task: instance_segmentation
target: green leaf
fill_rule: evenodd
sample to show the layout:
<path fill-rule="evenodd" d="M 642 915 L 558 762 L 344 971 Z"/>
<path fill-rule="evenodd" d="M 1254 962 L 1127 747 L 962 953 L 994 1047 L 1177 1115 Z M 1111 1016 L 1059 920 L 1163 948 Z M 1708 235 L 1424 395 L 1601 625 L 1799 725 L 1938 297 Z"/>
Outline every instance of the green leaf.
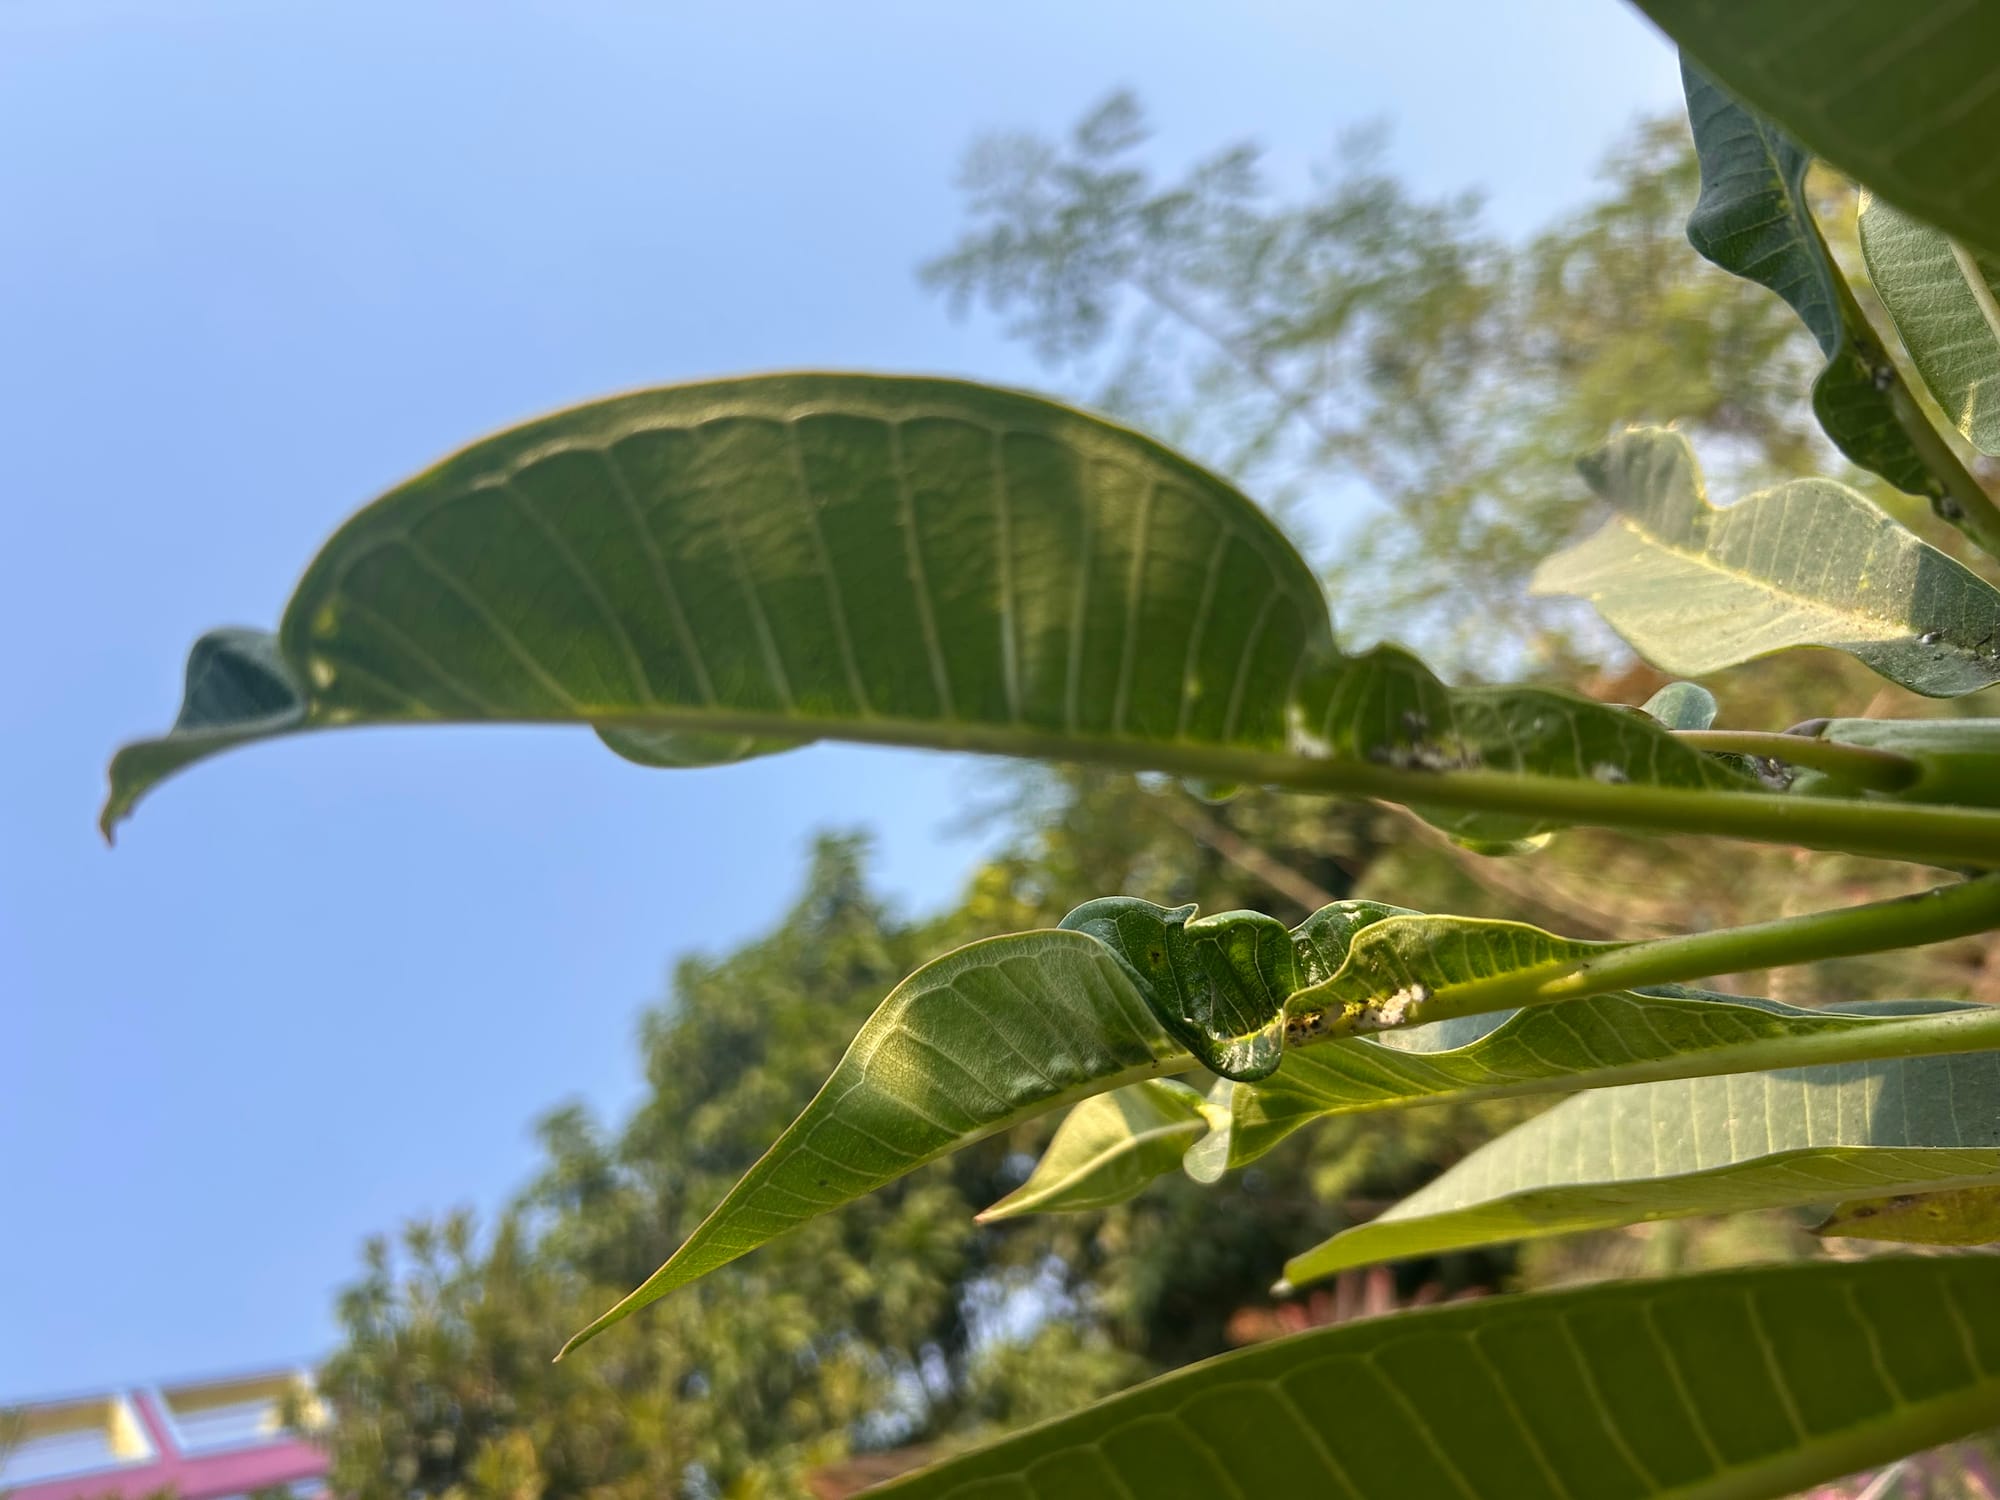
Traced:
<path fill-rule="evenodd" d="M 1871 278 L 1925 384 L 1958 432 L 1984 454 L 2000 454 L 2000 255 L 1976 253 L 1871 194 L 1863 194 L 1859 221 L 1862 247 Z"/>
<path fill-rule="evenodd" d="M 1660 689 L 1641 708 L 1668 729 L 1676 731 L 1706 730 L 1712 727 L 1719 712 L 1718 700 L 1705 688 L 1692 682 L 1673 682 Z"/>
<path fill-rule="evenodd" d="M 387 494 L 341 528 L 307 570 L 274 640 L 236 635 L 198 643 L 190 678 L 205 684 L 221 658 L 258 691 L 188 706 L 173 734 L 127 747 L 113 761 L 106 831 L 164 776 L 216 751 L 276 734 L 349 725 L 442 722 L 564 722 L 594 725 L 619 753 L 651 765 L 709 764 L 822 738 L 1141 765 L 1222 782 L 1276 782 L 1388 795 L 1464 767 L 1584 779 L 1602 765 L 1629 782 L 1696 790 L 1744 789 L 1748 784 L 1633 714 L 1569 695 L 1517 689 L 1451 693 L 1416 660 L 1388 647 L 1349 659 L 1335 650 L 1324 596 L 1312 571 L 1257 508 L 1227 484 L 1134 432 L 1034 397 L 949 381 L 850 375 L 784 375 L 649 391 L 570 409 L 483 440 Z M 1439 817 L 1456 831 L 1509 838 L 1562 821 L 1531 814 L 1496 818 L 1457 805 Z"/>
<path fill-rule="evenodd" d="M 1224 1078 L 1250 1080 L 1268 1076 L 1279 1064 L 1288 1031 L 1287 1001 L 1331 979 L 1348 958 L 1355 935 L 1377 921 L 1416 914 L 1374 902 L 1344 901 L 1327 904 L 1291 931 L 1266 914 L 1238 910 L 1197 918 L 1195 904 L 1169 909 L 1136 897 L 1095 898 L 1064 916 L 1058 928 L 1088 933 L 1110 949 L 1157 1020 L 1204 1065 Z"/>
<path fill-rule="evenodd" d="M 1177 1044 L 1176 1034 L 1190 1029 L 1188 997 L 1208 981 L 1245 977 L 1235 962 L 1284 960 L 1289 982 L 1317 983 L 1338 971 L 1354 935 L 1401 909 L 1357 901 L 1332 903 L 1290 931 L 1256 913 L 1225 913 L 1207 922 L 1189 921 L 1193 906 L 1170 910 L 1131 898 L 1107 898 L 1080 905 L 1058 929 L 985 939 L 928 963 L 892 991 L 861 1030 L 816 1097 L 667 1262 L 644 1284 L 571 1340 L 564 1353 L 660 1297 L 818 1215 L 843 1206 L 946 1154 L 1048 1110 L 1195 1066 L 1196 1058 Z M 1196 931 L 1213 944 L 1165 941 L 1169 924 Z M 1270 1004 L 1283 1045 L 1282 994 Z M 1265 923 L 1283 939 L 1283 953 L 1274 956 Z"/>
<path fill-rule="evenodd" d="M 1504 1011 L 1538 980 L 1569 974 L 1578 960 L 1632 946 L 1626 943 L 1582 941 L 1555 936 L 1525 923 L 1410 913 L 1380 919 L 1354 933 L 1338 968 L 1322 980 L 1300 987 L 1287 1004 L 1287 1040 L 1295 1047 L 1324 1036 L 1383 1031 L 1484 1011 Z M 1455 1004 L 1461 994 L 1497 983 L 1520 986 L 1501 1000 L 1460 1011 Z"/>
<path fill-rule="evenodd" d="M 1850 459 L 1910 493 L 1929 494 L 1936 485 L 1899 421 L 1886 384 L 1877 382 L 1877 371 L 1891 368 L 1844 284 L 1813 219 L 1804 189 L 1810 155 L 1685 64 L 1683 74 L 1691 125 L 1701 169 L 1701 190 L 1686 227 L 1696 251 L 1721 268 L 1770 288 L 1799 313 L 1828 362 L 1813 386 L 1813 406 L 1826 434 Z"/>
<path fill-rule="evenodd" d="M 196 640 L 186 664 L 182 706 L 169 735 L 125 747 L 113 763 L 113 802 L 118 802 L 120 784 L 139 789 L 153 785 L 196 761 L 245 743 L 284 736 L 306 727 L 308 711 L 302 688 L 281 656 L 275 635 L 243 628 L 221 628 Z M 108 805 L 104 827 L 108 837 L 115 816 Z"/>
<path fill-rule="evenodd" d="M 1032 1173 L 1022 1185 L 977 1216 L 984 1223 L 1036 1213 L 1091 1210 L 1115 1205 L 1136 1195 L 1155 1178 L 1176 1168 L 1188 1147 L 1210 1129 L 1203 1094 L 1172 1079 L 1152 1079 L 1089 1098 L 1071 1108 Z"/>
<path fill-rule="evenodd" d="M 1963 695 L 2000 681 L 2000 592 L 1843 486 L 1820 479 L 1791 481 L 1721 510 L 1709 504 L 1691 448 L 1680 434 L 1661 429 L 1636 429 L 1620 436 L 1582 461 L 1583 475 L 1616 514 L 1598 533 L 1541 564 L 1532 581 L 1537 594 L 1575 594 L 1589 599 L 1618 633 L 1653 664 L 1675 674 L 1700 675 L 1793 647 L 1814 645 L 1843 650 L 1899 685 L 1930 696 Z"/>
<path fill-rule="evenodd" d="M 2000 136 L 2000 8 L 1958 0 L 1764 0 L 1636 0 L 1637 5 L 1715 80 L 1785 129 L 1793 138 L 1903 209 L 1967 242 L 2000 252 L 2000 173 L 1991 146 Z"/>
<path fill-rule="evenodd" d="M 1632 1085 L 1583 1093 L 1493 1141 L 1369 1224 L 1344 1232 L 1287 1263 L 1285 1277 L 1297 1285 L 1370 1262 L 1519 1239 L 1661 1219 L 1809 1205 L 1850 1197 L 2000 1183 L 2000 1051 L 1968 1055 L 1912 1058 Z"/>
<path fill-rule="evenodd" d="M 1271 1078 L 1232 1089 L 1230 1122 L 1198 1142 L 1187 1159 L 1189 1174 L 1204 1182 L 1252 1162 L 1303 1126 L 1325 1117 L 1443 1102 L 1509 1097 L 1904 1054 L 1938 1053 L 2000 1042 L 2000 1011 L 1958 1010 L 1922 1017 L 1892 1017 L 1796 1008 L 1771 1001 L 1669 988 L 1656 992 L 1622 992 L 1291 1048 Z"/>
<path fill-rule="evenodd" d="M 1369 761 L 1431 777 L 1457 770 L 1486 769 L 1601 782 L 1731 789 L 1755 784 L 1711 758 L 1690 750 L 1645 714 L 1563 693 L 1508 685 L 1449 689 L 1416 658 L 1394 646 L 1382 646 L 1303 681 L 1293 716 L 1295 742 L 1315 755 Z M 1410 805 L 1425 818 L 1467 843 L 1503 844 L 1532 839 L 1563 826 L 1562 820 L 1464 811 L 1428 805 L 1418 797 Z"/>
<path fill-rule="evenodd" d="M 1321 1329 L 1209 1360 L 869 1492 L 886 1500 L 1068 1500 L 1320 1496 L 1341 1500 L 1752 1500 L 1783 1495 L 1990 1426 L 2000 1405 L 2000 1259 L 1960 1257 L 1781 1266 L 1474 1301 Z"/>
<path fill-rule="evenodd" d="M 1986 1187 L 1862 1200 L 1839 1206 L 1814 1232 L 1824 1237 L 1854 1237 L 1893 1242 L 1953 1246 L 1977 1246 L 2000 1242 L 2000 1188 Z"/>
<path fill-rule="evenodd" d="M 1103 1091 L 1193 1066 L 1158 1024 L 1120 963 L 1099 941 L 1079 932 L 1042 931 L 995 938 L 967 945 L 924 966 L 895 988 L 862 1028 L 820 1092 L 654 1276 L 568 1342 L 564 1354 L 644 1306 L 808 1220 L 884 1186 L 918 1167 L 1015 1123 Z"/>
<path fill-rule="evenodd" d="M 1164 1027 L 1206 1067 L 1230 1079 L 1264 1077 L 1277 1067 L 1285 1043 L 1285 1001 L 1301 984 L 1293 934 L 1274 918 L 1257 912 L 1231 911 L 1198 918 L 1193 904 L 1170 910 L 1138 898 L 1108 897 L 1088 902 L 1066 915 L 1060 926 L 1094 935 L 1127 963 L 1136 986 Z"/>
<path fill-rule="evenodd" d="M 658 769 L 692 769 L 733 763 L 790 750 L 811 742 L 806 739 L 793 737 L 737 735 L 686 730 L 655 730 L 636 727 L 603 725 L 596 730 L 605 744 L 624 759 Z"/>

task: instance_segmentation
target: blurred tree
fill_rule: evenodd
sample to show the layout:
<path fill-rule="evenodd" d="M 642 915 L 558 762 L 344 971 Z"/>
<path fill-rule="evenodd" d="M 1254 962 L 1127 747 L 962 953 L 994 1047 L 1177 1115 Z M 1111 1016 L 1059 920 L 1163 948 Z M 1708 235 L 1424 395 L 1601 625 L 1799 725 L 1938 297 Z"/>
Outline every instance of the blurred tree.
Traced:
<path fill-rule="evenodd" d="M 1691 432 L 1719 501 L 1803 472 L 1832 474 L 1864 489 L 1934 543 L 1961 553 L 1961 539 L 1916 503 L 1845 464 L 1820 434 L 1806 397 L 1821 357 L 1796 316 L 1765 290 L 1703 262 L 1684 237 L 1700 178 L 1684 119 L 1645 121 L 1606 159 L 1601 195 L 1520 246 L 1491 235 L 1472 194 L 1425 200 L 1384 169 L 1381 132 L 1352 134 L 1300 193 L 1279 192 L 1250 145 L 1233 146 L 1168 177 L 1149 163 L 1145 117 L 1129 94 L 1112 94 L 1061 139 L 996 133 L 969 151 L 961 176 L 970 225 L 921 274 L 960 311 L 982 302 L 1086 400 L 1161 433 L 1231 475 L 1319 546 L 1346 644 L 1398 638 L 1463 676 L 1593 683 L 1599 696 L 1639 704 L 1665 680 L 1637 664 L 1580 604 L 1528 597 L 1532 568 L 1602 514 L 1573 470 L 1574 457 L 1628 422 L 1672 422 Z M 1356 810 L 1268 800 L 1240 812 L 1249 834 L 1206 841 L 1213 852 L 1290 845 L 1296 869 L 1348 850 L 1349 876 L 1319 884 L 1401 904 L 1518 917 L 1601 938 L 1706 926 L 1908 888 L 1908 873 L 1856 860 L 1800 864 L 1783 853 L 1685 847 L 1665 865 L 1619 835 L 1573 834 L 1529 873 L 1452 847 L 1410 820 L 1359 842 L 1390 857 L 1353 859 Z M 1833 653 L 1807 650 L 1741 669 L 1716 682 L 1726 727 L 1781 728 L 1813 714 L 1919 715 L 1940 710 Z M 1964 944 L 1935 964 L 1896 959 L 1902 993 L 1955 993 L 2000 979 L 1992 945 Z M 1864 963 L 1737 980 L 1800 1000 L 1866 994 L 1877 973 Z M 1837 249 L 1852 239 L 1852 194 L 1824 174 L 1813 183 Z M 1990 715 L 1998 693 L 1959 699 L 1944 712 Z"/>
<path fill-rule="evenodd" d="M 983 301 L 1092 401 L 1193 451 L 1299 520 L 1300 498 L 1313 497 L 1346 636 L 1357 642 L 1395 635 L 1471 671 L 1517 670 L 1556 624 L 1572 634 L 1581 615 L 1566 605 L 1522 607 L 1528 572 L 1578 524 L 1587 496 L 1572 470 L 1573 457 L 1628 421 L 1677 421 L 1692 431 L 1712 472 L 1762 480 L 1831 460 L 1802 396 L 1818 358 L 1796 317 L 1766 293 L 1699 260 L 1682 235 L 1699 177 L 1684 122 L 1647 123 L 1605 164 L 1606 195 L 1524 246 L 1507 246 L 1484 228 L 1474 194 L 1424 201 L 1384 169 L 1381 132 L 1352 134 L 1299 197 L 1278 194 L 1250 145 L 1234 146 L 1163 182 L 1145 162 L 1147 128 L 1136 101 L 1120 92 L 1085 117 L 1064 140 L 996 134 L 970 151 L 961 177 L 972 225 L 922 272 L 960 310 Z"/>

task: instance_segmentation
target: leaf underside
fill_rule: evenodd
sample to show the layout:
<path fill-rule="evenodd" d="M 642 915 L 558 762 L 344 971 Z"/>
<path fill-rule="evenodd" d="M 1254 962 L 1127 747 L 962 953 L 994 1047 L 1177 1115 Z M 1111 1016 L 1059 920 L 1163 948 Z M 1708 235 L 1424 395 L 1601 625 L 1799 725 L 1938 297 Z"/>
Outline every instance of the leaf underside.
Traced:
<path fill-rule="evenodd" d="M 2000 1187 L 1977 1187 L 1930 1193 L 1896 1195 L 1841 1204 L 1814 1232 L 1824 1237 L 1849 1237 L 1904 1243 L 1953 1246 L 1978 1246 L 2000 1242 Z"/>
<path fill-rule="evenodd" d="M 2000 454 L 2000 255 L 1981 254 L 1954 243 L 1942 233 L 1902 213 L 1880 198 L 1864 196 L 1859 220 L 1861 242 L 1872 281 L 1928 390 L 1960 435 L 1986 455 Z"/>
<path fill-rule="evenodd" d="M 658 1272 L 570 1342 L 572 1348 L 651 1302 L 792 1229 L 994 1132 L 1064 1105 L 1077 1105 L 1028 1183 L 985 1215 L 1101 1207 L 1129 1196 L 1180 1161 L 1201 1182 L 1252 1160 L 1305 1122 L 1323 1116 L 1455 1098 L 1493 1097 L 1814 1062 L 1960 1050 L 1983 1041 L 1983 1007 L 1891 1007 L 1888 1013 L 1815 1011 L 1672 988 L 1419 1023 L 1433 999 L 1461 1006 L 1515 1004 L 1519 983 L 1535 984 L 1619 945 L 1573 942 L 1516 922 L 1428 916 L 1368 902 L 1334 902 L 1289 931 L 1255 912 L 1201 918 L 1127 897 L 1083 904 L 1058 929 L 983 940 L 925 965 L 886 997 L 815 1098 Z M 1238 1082 L 1209 1101 L 1165 1077 L 1196 1066 L 1179 1033 L 1189 985 L 1171 971 L 1179 963 L 1209 975 L 1244 972 L 1298 986 L 1288 1001 L 1270 999 L 1283 1023 L 1278 1071 L 1260 1083 Z M 1203 933 L 1235 967 L 1218 969 L 1216 954 L 1166 941 L 1169 929 Z M 1385 1032 L 1384 1040 L 1324 1041 L 1328 1028 Z M 1519 1134 L 1487 1148 L 1489 1154 L 1537 1138 Z"/>
<path fill-rule="evenodd" d="M 1827 362 L 1813 386 L 1813 408 L 1827 434 L 1848 458 L 1910 493 L 1926 493 L 1933 487 L 1930 475 L 1898 419 L 1886 387 L 1876 382 L 1876 369 L 1886 364 L 1872 333 L 1850 299 L 1842 296 L 1840 276 L 1813 218 L 1804 187 L 1811 156 L 1692 67 L 1682 67 L 1689 115 L 1701 171 L 1701 191 L 1687 224 L 1688 239 L 1702 256 L 1724 269 L 1769 288 L 1791 306 L 1811 332 Z"/>
<path fill-rule="evenodd" d="M 1171 1079 L 1149 1080 L 1089 1098 L 1074 1106 L 1058 1128 L 1032 1173 L 1022 1185 L 977 1216 L 984 1223 L 1037 1213 L 1095 1210 L 1123 1202 L 1141 1192 L 1152 1180 L 1177 1168 L 1188 1147 L 1208 1130 L 1201 1093 Z"/>
<path fill-rule="evenodd" d="M 1390 647 L 1349 658 L 1335 650 L 1325 598 L 1312 571 L 1255 506 L 1227 484 L 1136 433 L 1036 397 L 944 380 L 802 373 L 661 389 L 573 408 L 478 442 L 374 502 L 340 529 L 309 567 L 273 639 L 239 631 L 198 643 L 190 665 L 190 701 L 173 733 L 120 751 L 103 820 L 107 830 L 163 777 L 211 753 L 276 734 L 358 724 L 547 722 L 591 724 L 622 754 L 650 765 L 714 764 L 821 738 L 1087 760 L 1239 780 L 1250 756 L 1273 777 L 1326 758 L 1438 770 L 1472 767 L 1576 778 L 1608 765 L 1624 780 L 1693 789 L 1743 789 L 1749 783 L 1628 711 L 1533 688 L 1449 691 L 1416 660 Z M 197 704 L 218 655 L 248 664 L 262 691 Z M 1438 820 L 1471 836 L 1516 837 L 1542 824 L 1454 812 Z"/>
<path fill-rule="evenodd" d="M 1694 1076 L 1747 1072 L 1802 1061 L 1814 1048 L 1852 1045 L 1855 1058 L 1899 1049 L 1947 1051 L 1983 1013 L 1948 1010 L 1934 1015 L 1880 1016 L 1841 1010 L 1809 1010 L 1747 997 L 1669 990 L 1643 993 L 1623 992 L 1452 1020 L 1412 1030 L 1341 1039 L 1291 1049 L 1270 1079 L 1232 1089 L 1229 1126 L 1199 1141 L 1189 1161 L 1190 1171 L 1203 1181 L 1256 1160 L 1299 1128 L 1330 1116 L 1445 1102 L 1514 1096 Z"/>
<path fill-rule="evenodd" d="M 809 1220 L 843 1206 L 940 1157 L 1023 1120 L 1098 1095 L 1194 1068 L 1196 1060 L 1162 1018 L 1179 1004 L 1180 989 L 1147 972 L 1143 927 L 1105 939 L 1069 926 L 978 941 L 924 965 L 894 989 L 863 1026 L 830 1077 L 794 1122 L 652 1277 L 569 1342 L 564 1353 L 664 1295 Z M 1300 972 L 1316 981 L 1337 971 L 1355 934 L 1400 910 L 1367 902 L 1338 902 L 1323 908 L 1290 932 L 1261 916 L 1285 938 Z M 1066 922 L 1109 907 L 1131 917 L 1166 915 L 1185 923 L 1193 907 L 1170 912 L 1142 901 L 1117 897 L 1080 906 Z M 1181 1086 L 1161 1083 L 1147 1093 L 1153 1108 L 1171 1107 Z M 1205 920 L 1209 932 L 1227 931 L 1229 914 Z"/>
<path fill-rule="evenodd" d="M 1641 708 L 1672 731 L 1706 730 L 1712 727 L 1719 713 L 1719 705 L 1713 694 L 1698 684 L 1690 682 L 1673 682 L 1660 689 Z"/>
<path fill-rule="evenodd" d="M 563 1355 L 649 1303 L 789 1230 L 1000 1129 L 1099 1092 L 1193 1066 L 1193 1060 L 1167 1036 L 1115 957 L 1097 940 L 1080 933 L 1043 930 L 976 942 L 924 965 L 895 989 L 863 1026 L 823 1087 L 795 1121 L 653 1276 L 567 1343 Z"/>
<path fill-rule="evenodd" d="M 1336 1500 L 1740 1500 L 1784 1494 L 1975 1431 L 2000 1415 L 2000 1260 L 1975 1257 L 1784 1266 L 1474 1301 L 1322 1329 L 1210 1360 L 869 1492 L 889 1500 L 1094 1500 L 1107 1495 L 1169 1500 L 1310 1494 Z"/>
<path fill-rule="evenodd" d="M 1288 1262 L 1285 1276 L 1297 1285 L 1374 1261 L 1646 1220 L 1728 1213 L 2000 1182 L 2000 1051 L 1957 1056 L 1908 1058 L 1620 1086 L 1581 1094 L 1486 1145 L 1375 1220 L 1339 1235 Z"/>
<path fill-rule="evenodd" d="M 1970 244 L 2000 253 L 2000 163 L 1991 146 L 2000 136 L 2000 9 L 1981 0 L 1789 0 L 1635 0 L 1639 7 L 1710 75 L 1810 149 L 1902 209 Z"/>
<path fill-rule="evenodd" d="M 1959 696 L 2000 682 L 2000 592 L 1842 485 L 1816 479 L 1792 481 L 1720 510 L 1709 503 L 1691 450 L 1681 435 L 1656 428 L 1626 432 L 1582 462 L 1585 478 L 1616 513 L 1597 534 L 1542 563 L 1532 582 L 1538 594 L 1575 594 L 1591 601 L 1614 629 L 1653 664 L 1674 674 L 1701 675 L 1785 649 L 1810 645 L 1841 649 L 1903 687 L 1931 696 Z"/>

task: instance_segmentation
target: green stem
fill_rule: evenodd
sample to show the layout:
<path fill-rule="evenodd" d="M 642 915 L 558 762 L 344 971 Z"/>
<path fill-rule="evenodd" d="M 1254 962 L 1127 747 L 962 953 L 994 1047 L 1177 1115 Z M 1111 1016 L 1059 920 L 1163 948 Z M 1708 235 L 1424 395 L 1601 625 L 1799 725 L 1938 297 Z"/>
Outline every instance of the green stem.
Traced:
<path fill-rule="evenodd" d="M 1956 1011 L 1912 1015 L 1904 1018 L 1874 1018 L 1865 1026 L 1768 1039 L 1730 1052 L 1731 1072 L 1748 1071 L 1911 1057 L 1949 1055 L 2000 1049 L 2000 1006 L 1978 1006 Z M 1688 1053 L 1666 1060 L 1658 1077 L 1711 1076 L 1711 1070 L 1699 1068 L 1701 1053 Z"/>
<path fill-rule="evenodd" d="M 1440 987 L 1423 998 L 1409 1020 L 1426 1022 L 1736 972 L 1919 946 L 2000 928 L 2000 876 L 1988 876 L 1892 900 L 1715 931 L 1619 945 L 1504 975 Z"/>
<path fill-rule="evenodd" d="M 1954 449 L 1932 423 L 1898 374 L 1889 392 L 1892 410 L 1928 469 L 1941 487 L 1931 498 L 1935 510 L 1989 556 L 2000 558 L 2000 509 L 1958 457 Z"/>
<path fill-rule="evenodd" d="M 1843 784 L 1860 789 L 1888 792 L 1905 791 L 1919 779 L 1923 769 L 1915 760 L 1887 751 L 1802 735 L 1761 731 L 1676 730 L 1676 738 L 1690 747 L 1711 753 L 1756 757 L 1823 772 Z"/>
<path fill-rule="evenodd" d="M 1489 771 L 1430 772 L 1355 761 L 1314 760 L 1264 753 L 1204 749 L 1184 757 L 1172 747 L 1145 747 L 1123 753 L 1111 747 L 1101 758 L 1133 767 L 1318 792 L 1374 797 L 1414 807 L 1515 815 L 1552 824 L 1610 827 L 1648 833 L 1713 835 L 1957 868 L 2000 868 L 2000 810 L 1661 787 Z M 1075 758 L 1075 747 L 1051 736 L 1047 756 L 1056 759 Z"/>
<path fill-rule="evenodd" d="M 1800 797 L 1767 793 L 1710 792 L 1481 771 L 1433 773 L 1337 762 L 1301 763 L 1278 757 L 1245 756 L 1240 767 L 1244 781 L 1257 784 L 1257 761 L 1266 762 L 1266 783 L 1308 790 L 1371 796 L 1416 807 L 1510 814 L 1560 824 L 1596 826 L 1659 834 L 1703 834 L 1952 867 L 2000 868 L 2000 810 Z"/>
<path fill-rule="evenodd" d="M 2000 867 L 2000 809 L 1683 788 L 1488 770 L 1442 771 L 1206 745 L 1083 737 L 1033 729 L 872 719 L 842 727 L 842 737 L 863 743 L 1107 765 L 1207 780 L 1378 799 L 1411 807 L 1509 815 L 1553 826 L 1593 826 L 1648 833 L 1710 835 L 1962 869 Z M 796 716 L 732 712 L 702 714 L 698 725 L 663 719 L 644 721 L 650 728 L 698 727 L 707 732 L 796 738 L 802 729 Z"/>

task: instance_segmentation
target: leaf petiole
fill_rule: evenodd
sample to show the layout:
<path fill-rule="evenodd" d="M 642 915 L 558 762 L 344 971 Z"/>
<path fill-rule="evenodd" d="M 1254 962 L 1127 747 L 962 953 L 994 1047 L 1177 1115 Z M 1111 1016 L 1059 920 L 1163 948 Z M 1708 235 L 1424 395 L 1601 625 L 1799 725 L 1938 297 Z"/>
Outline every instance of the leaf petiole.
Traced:
<path fill-rule="evenodd" d="M 1678 730 L 1675 737 L 1691 747 L 1714 754 L 1732 754 L 1776 761 L 1793 766 L 1819 771 L 1840 783 L 1857 789 L 1893 793 L 1908 789 L 1918 781 L 1923 769 L 1916 761 L 1893 752 L 1800 734 L 1760 731 Z"/>
<path fill-rule="evenodd" d="M 1939 942 L 2000 928 L 2000 876 L 1985 876 L 1905 897 L 1732 928 L 1637 942 L 1494 977 L 1441 986 L 1428 995 L 1415 1019 L 1428 1022 L 1627 989 L 1701 979 L 1720 974 L 1791 965 Z"/>

